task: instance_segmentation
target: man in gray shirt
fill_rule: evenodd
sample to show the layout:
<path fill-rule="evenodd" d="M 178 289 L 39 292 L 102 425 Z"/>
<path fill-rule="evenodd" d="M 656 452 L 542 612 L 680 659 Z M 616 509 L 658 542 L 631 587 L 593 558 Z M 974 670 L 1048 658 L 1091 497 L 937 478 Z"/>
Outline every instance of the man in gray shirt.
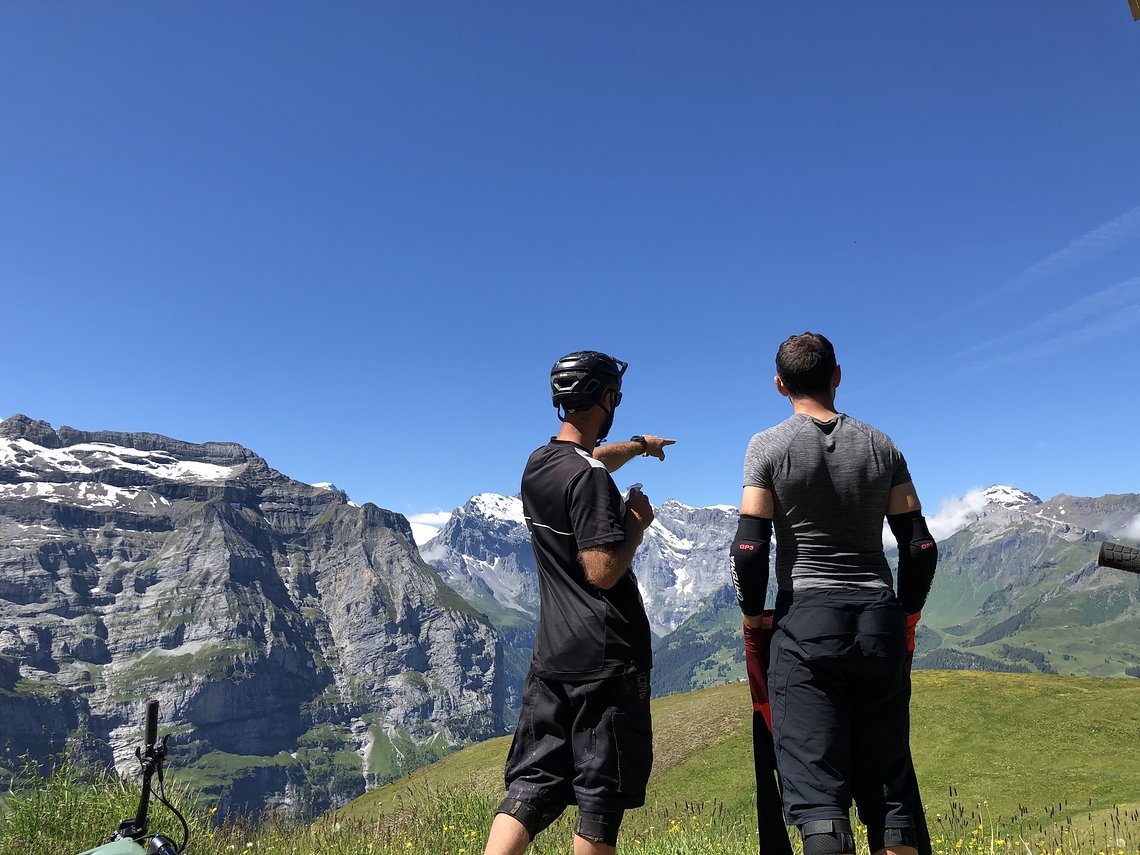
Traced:
<path fill-rule="evenodd" d="M 787 339 L 777 351 L 775 387 L 793 404 L 791 418 L 752 437 L 746 454 L 740 524 L 731 550 L 733 581 L 744 617 L 746 635 L 759 630 L 767 584 L 769 542 L 775 525 L 777 594 L 767 685 L 771 695 L 772 731 L 786 821 L 802 832 L 805 855 L 852 855 L 855 846 L 848 813 L 853 799 L 867 830 L 872 854 L 916 855 L 916 790 L 909 748 L 909 680 L 906 668 L 906 615 L 920 612 L 933 577 L 936 555 L 905 460 L 887 435 L 834 409 L 841 373 L 831 344 L 823 335 L 807 333 Z M 900 544 L 899 589 L 896 597 L 882 542 L 884 516 Z"/>

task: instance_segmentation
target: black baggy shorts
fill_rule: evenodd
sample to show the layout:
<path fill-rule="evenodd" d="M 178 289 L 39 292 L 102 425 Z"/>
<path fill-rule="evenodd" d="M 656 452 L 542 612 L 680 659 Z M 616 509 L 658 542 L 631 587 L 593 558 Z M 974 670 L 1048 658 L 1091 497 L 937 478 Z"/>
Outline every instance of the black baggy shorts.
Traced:
<path fill-rule="evenodd" d="M 643 805 L 653 757 L 649 671 L 632 671 L 624 674 L 586 682 L 553 681 L 529 673 L 525 681 L 520 716 L 506 763 L 505 780 L 509 796 L 536 806 L 565 806 L 576 803 L 583 813 L 609 813 Z"/>
<path fill-rule="evenodd" d="M 811 589 L 796 593 L 777 607 L 768 683 L 772 700 L 773 736 L 786 822 L 797 827 L 816 820 L 846 819 L 853 799 L 862 822 L 871 828 L 913 828 L 914 785 L 909 744 L 909 678 L 905 665 L 906 646 L 904 614 L 891 590 Z"/>

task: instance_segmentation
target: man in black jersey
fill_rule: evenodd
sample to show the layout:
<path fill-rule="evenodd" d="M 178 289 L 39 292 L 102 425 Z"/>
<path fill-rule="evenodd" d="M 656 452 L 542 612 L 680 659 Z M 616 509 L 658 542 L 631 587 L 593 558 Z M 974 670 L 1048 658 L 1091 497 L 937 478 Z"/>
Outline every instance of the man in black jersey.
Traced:
<path fill-rule="evenodd" d="M 805 855 L 854 855 L 849 809 L 853 799 L 868 830 L 869 849 L 877 855 L 915 855 L 924 831 L 909 747 L 909 677 L 906 669 L 908 617 L 920 612 L 932 581 L 937 556 L 904 458 L 887 435 L 834 409 L 841 373 L 831 344 L 823 335 L 807 333 L 787 339 L 777 351 L 775 387 L 792 403 L 792 417 L 752 438 L 746 455 L 740 523 L 731 554 L 733 580 L 744 617 L 746 646 L 759 650 L 761 620 L 769 572 L 769 542 L 775 526 L 777 593 L 769 663 L 764 663 L 771 704 L 772 733 L 786 821 L 801 831 Z M 897 596 L 883 551 L 882 532 L 884 516 L 900 545 Z"/>
<path fill-rule="evenodd" d="M 624 500 L 609 473 L 639 453 L 664 459 L 664 447 L 674 441 L 645 435 L 601 449 L 622 396 L 621 383 L 626 364 L 596 351 L 583 351 L 560 358 L 551 371 L 552 398 L 563 424 L 557 436 L 531 454 L 523 473 L 521 497 L 540 576 L 540 616 L 519 719 L 505 769 L 507 796 L 496 812 L 484 855 L 517 855 L 571 803 L 579 806 L 574 838 L 574 855 L 613 854 L 624 810 L 642 805 L 653 756 L 649 708 L 651 655 L 649 623 L 630 564 L 654 515 L 647 496 L 634 488 Z"/>

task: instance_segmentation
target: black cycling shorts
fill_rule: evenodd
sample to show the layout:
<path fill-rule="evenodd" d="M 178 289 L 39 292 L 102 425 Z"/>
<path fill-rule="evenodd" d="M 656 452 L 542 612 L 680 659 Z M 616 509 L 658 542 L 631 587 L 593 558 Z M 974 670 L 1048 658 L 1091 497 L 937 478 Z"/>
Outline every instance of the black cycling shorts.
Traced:
<path fill-rule="evenodd" d="M 904 615 L 892 591 L 809 589 L 778 601 L 768 682 L 772 702 L 773 734 L 786 818 L 789 825 L 802 826 L 809 821 L 845 819 L 853 799 L 862 821 L 870 827 L 912 828 L 915 794 L 909 743 L 909 678 L 905 666 L 906 644 Z"/>
<path fill-rule="evenodd" d="M 607 813 L 643 805 L 653 757 L 650 711 L 650 684 L 648 671 L 632 671 L 626 674 L 585 682 L 550 681 L 530 673 L 525 680 L 520 716 L 506 763 L 505 776 L 508 796 L 537 806 L 577 804 L 582 812 Z"/>

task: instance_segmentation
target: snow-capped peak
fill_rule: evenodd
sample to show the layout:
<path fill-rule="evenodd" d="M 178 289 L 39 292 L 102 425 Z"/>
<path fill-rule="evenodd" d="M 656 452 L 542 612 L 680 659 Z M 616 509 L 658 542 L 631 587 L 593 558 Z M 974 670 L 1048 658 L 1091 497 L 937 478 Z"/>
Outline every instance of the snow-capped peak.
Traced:
<path fill-rule="evenodd" d="M 724 512 L 736 512 L 737 508 L 734 506 L 722 504 L 694 507 L 681 502 L 675 498 L 670 498 L 661 505 L 662 510 L 671 508 L 689 512 L 700 510 L 714 510 Z"/>
<path fill-rule="evenodd" d="M 487 518 L 504 520 L 520 524 L 525 523 L 521 499 L 513 496 L 505 496 L 493 493 L 481 493 L 471 498 L 468 503 L 469 507 L 474 511 Z"/>
<path fill-rule="evenodd" d="M 1000 505 L 1007 508 L 1018 509 L 1031 505 L 1038 505 L 1042 503 L 1039 497 L 1011 486 L 1001 485 L 994 485 L 983 491 L 982 496 L 987 503 Z"/>

